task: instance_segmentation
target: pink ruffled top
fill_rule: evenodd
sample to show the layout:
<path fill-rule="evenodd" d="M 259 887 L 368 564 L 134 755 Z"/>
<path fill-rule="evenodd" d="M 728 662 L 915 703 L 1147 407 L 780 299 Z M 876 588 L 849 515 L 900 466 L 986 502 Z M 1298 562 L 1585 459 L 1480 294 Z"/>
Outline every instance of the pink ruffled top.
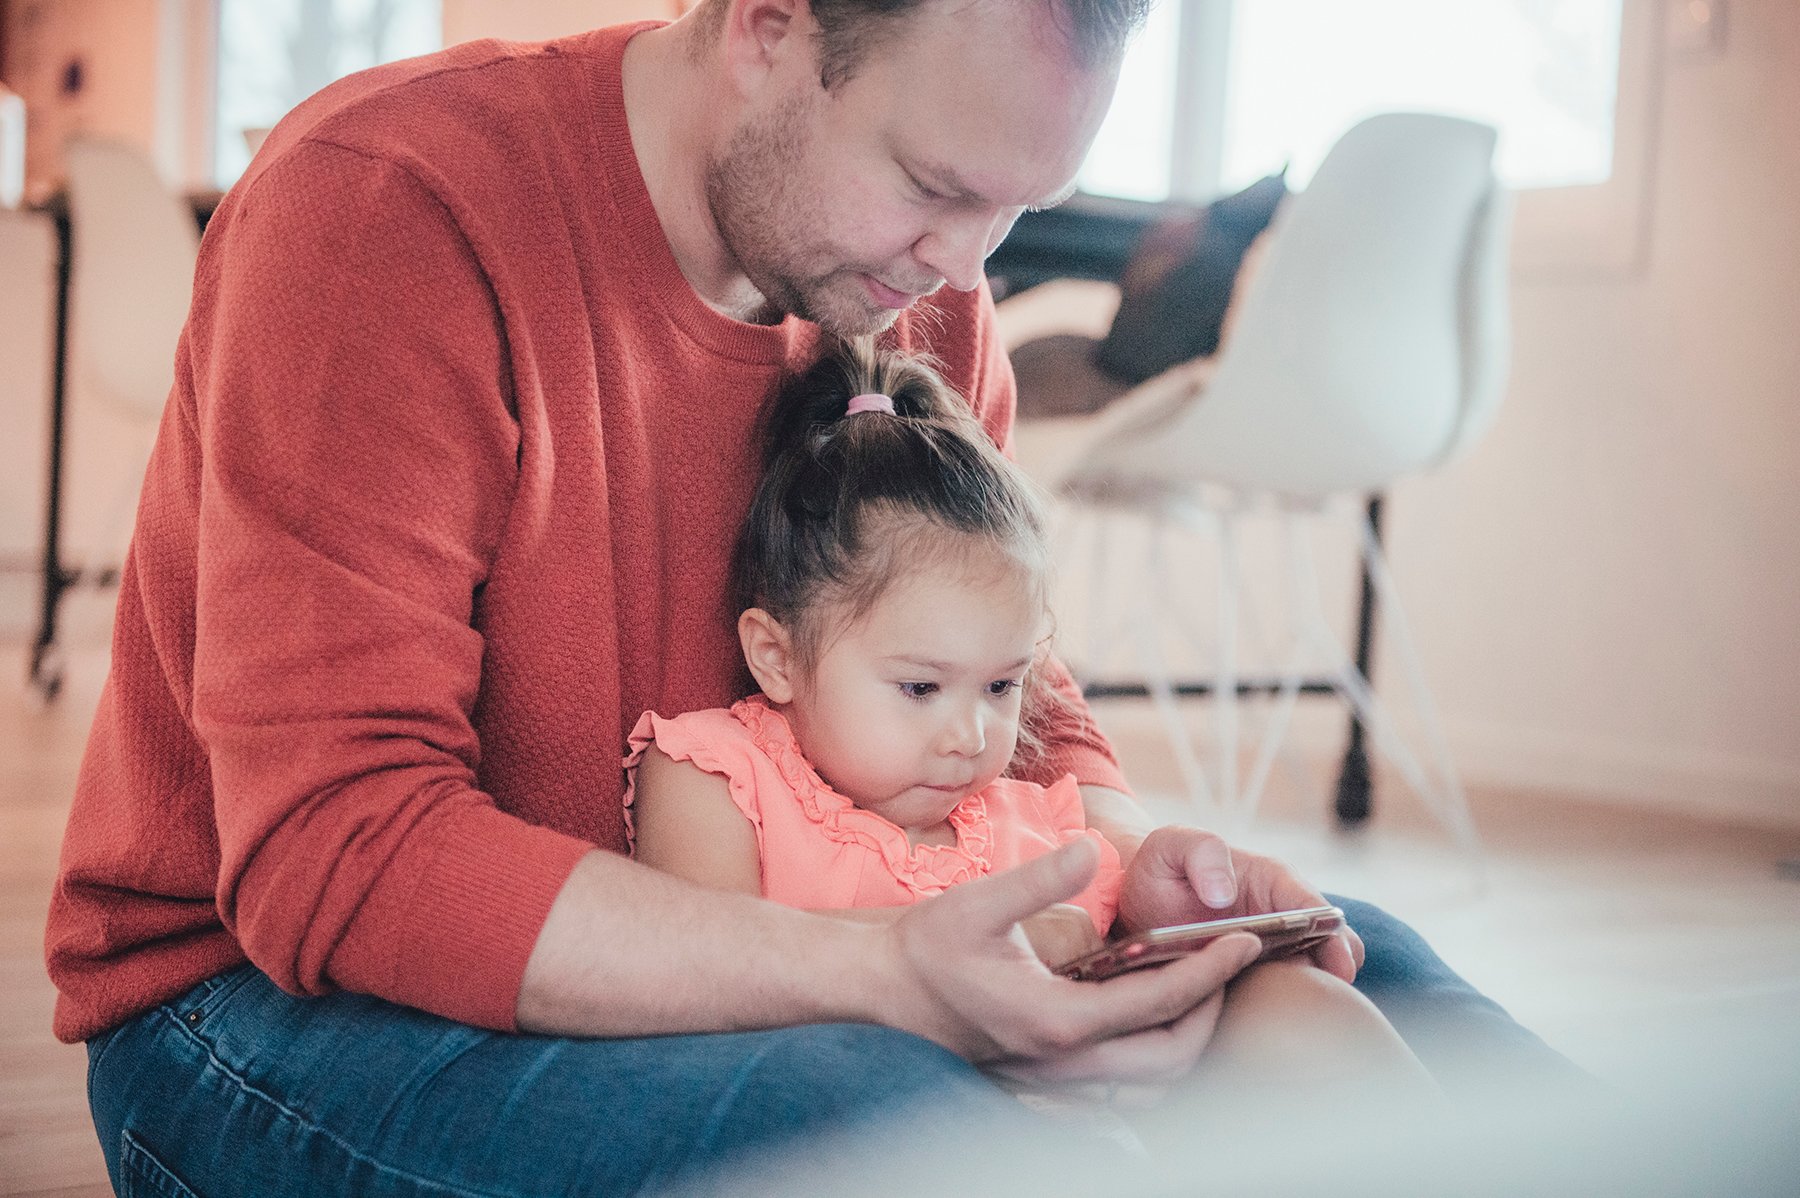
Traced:
<path fill-rule="evenodd" d="M 625 801 L 629 831 L 637 765 L 651 743 L 674 760 L 690 762 L 727 780 L 732 801 L 756 829 L 764 897 L 808 910 L 904 905 L 977 877 L 1016 866 L 1084 835 L 1100 845 L 1102 863 L 1093 883 L 1072 900 L 1088 911 L 1103 936 L 1116 913 L 1122 877 L 1118 855 L 1110 844 L 1089 828 L 1075 777 L 1067 774 L 1049 787 L 1005 777 L 964 798 L 947 817 L 956 837 L 953 845 L 912 844 L 902 828 L 834 791 L 804 758 L 786 718 L 758 694 L 727 709 L 710 709 L 668 718 L 646 711 L 630 734 Z"/>

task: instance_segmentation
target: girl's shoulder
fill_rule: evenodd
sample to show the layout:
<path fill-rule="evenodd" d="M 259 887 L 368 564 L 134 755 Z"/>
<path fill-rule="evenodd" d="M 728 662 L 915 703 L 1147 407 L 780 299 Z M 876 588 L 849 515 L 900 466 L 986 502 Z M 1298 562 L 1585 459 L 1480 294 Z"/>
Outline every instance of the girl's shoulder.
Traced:
<path fill-rule="evenodd" d="M 652 748 L 673 761 L 724 779 L 734 805 L 761 831 L 763 802 L 771 792 L 784 789 L 782 781 L 750 726 L 737 716 L 742 703 L 730 708 L 703 709 L 666 717 L 650 710 L 642 714 L 630 734 L 622 765 L 627 777 L 623 801 L 629 841 L 635 842 L 635 809 L 638 798 L 640 768 Z"/>
<path fill-rule="evenodd" d="M 673 716 L 664 716 L 652 711 L 643 712 L 628 738 L 630 752 L 626 761 L 627 769 L 635 764 L 649 746 L 654 745 L 667 755 L 678 760 L 689 760 L 697 749 L 722 748 L 750 741 L 748 731 L 733 715 L 728 707 L 692 711 Z"/>
<path fill-rule="evenodd" d="M 646 710 L 628 736 L 628 751 L 622 766 L 631 773 L 652 746 L 676 761 L 690 761 L 706 771 L 731 776 L 774 771 L 796 787 L 815 781 L 784 716 L 759 693 L 725 708 L 702 709 L 668 717 Z"/>

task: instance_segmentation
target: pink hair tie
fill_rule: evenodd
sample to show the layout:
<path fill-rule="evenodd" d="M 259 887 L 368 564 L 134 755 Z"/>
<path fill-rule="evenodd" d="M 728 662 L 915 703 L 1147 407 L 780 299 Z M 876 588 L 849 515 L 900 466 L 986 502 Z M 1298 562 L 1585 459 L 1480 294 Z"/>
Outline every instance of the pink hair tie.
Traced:
<path fill-rule="evenodd" d="M 865 412 L 882 412 L 895 415 L 895 407 L 893 399 L 887 395 L 879 393 L 866 393 L 854 397 L 849 401 L 845 417 Z"/>

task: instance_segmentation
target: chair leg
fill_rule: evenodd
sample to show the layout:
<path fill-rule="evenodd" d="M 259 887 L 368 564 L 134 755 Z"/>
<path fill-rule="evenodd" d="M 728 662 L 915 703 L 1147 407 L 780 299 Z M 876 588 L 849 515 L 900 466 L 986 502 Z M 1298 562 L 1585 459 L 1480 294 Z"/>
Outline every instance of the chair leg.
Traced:
<path fill-rule="evenodd" d="M 1339 774 L 1333 809 L 1341 826 L 1352 829 L 1367 821 L 1371 814 L 1373 782 L 1368 759 L 1364 724 L 1353 709 L 1349 715 L 1345 750 Z M 1366 681 L 1372 678 L 1375 594 L 1369 569 L 1359 554 L 1359 596 L 1355 661 L 1357 670 Z M 1378 493 L 1369 497 L 1365 517 L 1379 541 L 1383 497 Z"/>
<path fill-rule="evenodd" d="M 1362 552 L 1366 578 L 1371 580 L 1409 684 L 1409 689 L 1435 763 L 1442 810 L 1438 812 L 1461 845 L 1473 854 L 1479 854 L 1479 838 L 1468 807 L 1467 799 L 1448 746 L 1435 703 L 1428 688 L 1412 635 L 1382 550 L 1376 525 L 1366 517 L 1361 524 Z"/>
<path fill-rule="evenodd" d="M 1307 574 L 1305 625 L 1310 642 L 1325 660 L 1336 663 L 1331 670 L 1335 689 L 1354 712 L 1378 748 L 1432 813 L 1438 817 L 1479 867 L 1481 861 L 1479 845 L 1460 787 L 1448 788 L 1437 785 L 1408 746 L 1387 711 L 1332 632 L 1320 598 L 1316 566 L 1308 546 L 1302 565 Z M 1391 580 L 1382 594 L 1384 573 L 1379 547 L 1365 539 L 1362 549 L 1378 592 L 1382 598 L 1384 619 L 1397 631 L 1401 626 L 1401 613 L 1387 601 L 1392 598 Z"/>
<path fill-rule="evenodd" d="M 1218 635 L 1216 681 L 1214 692 L 1215 720 L 1215 750 L 1218 754 L 1218 799 L 1227 812 L 1239 815 L 1238 756 L 1239 729 L 1237 640 L 1241 561 L 1237 512 L 1226 510 L 1219 513 L 1220 568 L 1218 574 Z"/>
<path fill-rule="evenodd" d="M 1098 676 L 1104 656 L 1104 582 L 1106 573 L 1107 542 L 1105 512 L 1095 511 L 1091 517 L 1092 542 L 1088 576 L 1088 602 L 1085 614 L 1086 634 L 1084 638 L 1083 653 L 1087 661 L 1089 673 Z"/>
<path fill-rule="evenodd" d="M 1286 733 L 1298 701 L 1307 655 L 1306 639 L 1290 626 L 1287 663 L 1282 670 L 1278 689 L 1271 704 L 1243 797 L 1243 824 L 1248 825 L 1254 818 L 1278 753 L 1286 750 Z M 1281 516 L 1282 533 L 1287 548 L 1284 580 L 1290 612 L 1297 615 L 1304 607 L 1302 581 L 1305 575 L 1298 559 L 1306 550 L 1302 540 L 1306 532 L 1292 512 L 1283 512 Z"/>
<path fill-rule="evenodd" d="M 1162 644 L 1161 595 L 1168 587 L 1168 572 L 1164 549 L 1165 517 L 1159 513 L 1153 515 L 1146 545 L 1146 585 L 1143 591 L 1143 618 L 1132 621 L 1132 634 L 1138 650 L 1139 664 L 1152 700 L 1162 721 L 1191 802 L 1197 807 L 1214 806 L 1213 798 L 1202 767 L 1195 753 L 1167 667 Z"/>
<path fill-rule="evenodd" d="M 1081 672 L 1090 680 L 1103 676 L 1103 665 L 1117 638 L 1119 621 L 1108 622 L 1107 585 L 1110 580 L 1108 569 L 1109 542 L 1107 513 L 1105 508 L 1087 509 L 1092 536 L 1086 573 L 1088 592 L 1083 620 L 1084 630 L 1081 645 Z M 1081 509 L 1072 509 L 1065 522 L 1071 529 L 1076 528 Z M 1072 530 L 1068 535 L 1072 557 L 1077 534 Z"/>
<path fill-rule="evenodd" d="M 64 682 L 64 666 L 56 635 L 60 600 L 70 582 L 61 560 L 61 504 L 67 388 L 69 301 L 72 270 L 72 229 L 66 210 L 58 214 L 55 221 L 58 244 L 50 414 L 40 620 L 30 664 L 30 682 L 45 703 L 54 702 Z"/>

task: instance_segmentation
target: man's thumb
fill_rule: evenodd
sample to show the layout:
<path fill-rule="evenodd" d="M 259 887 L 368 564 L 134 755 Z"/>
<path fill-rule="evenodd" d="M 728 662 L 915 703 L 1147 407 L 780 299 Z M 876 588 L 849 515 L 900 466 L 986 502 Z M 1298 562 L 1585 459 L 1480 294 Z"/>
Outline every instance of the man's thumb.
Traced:
<path fill-rule="evenodd" d="M 1006 871 L 953 888 L 942 898 L 961 897 L 970 908 L 969 918 L 995 934 L 1005 934 L 1013 924 L 1056 903 L 1071 899 L 1093 880 L 1101 858 L 1092 836 L 1086 835 L 1043 856 Z"/>

